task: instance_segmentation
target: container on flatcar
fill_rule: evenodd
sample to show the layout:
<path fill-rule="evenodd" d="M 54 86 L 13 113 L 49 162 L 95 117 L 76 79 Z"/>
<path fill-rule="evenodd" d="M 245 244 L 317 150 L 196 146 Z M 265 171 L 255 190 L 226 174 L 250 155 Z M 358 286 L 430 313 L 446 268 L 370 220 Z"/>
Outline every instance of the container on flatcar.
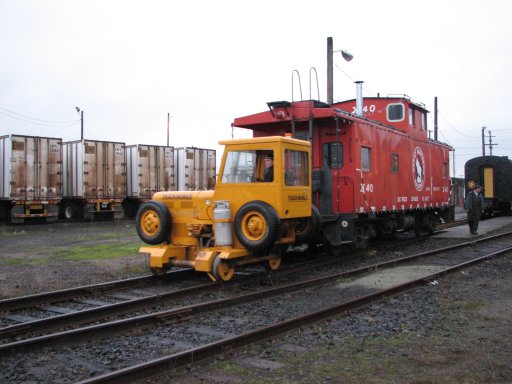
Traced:
<path fill-rule="evenodd" d="M 512 161 L 506 156 L 480 156 L 467 161 L 465 165 L 465 180 L 466 194 L 477 185 L 483 186 L 483 194 L 486 207 L 485 210 L 487 215 L 491 216 L 495 214 L 511 214 L 512 196 Z"/>
<path fill-rule="evenodd" d="M 174 165 L 177 172 L 176 186 L 178 191 L 205 190 L 214 189 L 216 172 L 216 151 L 212 149 L 206 149 L 191 147 L 184 147 L 182 148 L 176 148 L 174 153 L 175 157 Z"/>
<path fill-rule="evenodd" d="M 122 202 L 126 197 L 126 160 L 125 143 L 93 140 L 63 142 L 63 159 L 64 180 L 63 197 L 61 205 L 63 216 L 67 219 L 92 219 L 99 214 L 113 214 L 114 218 L 123 218 Z"/>
<path fill-rule="evenodd" d="M 62 197 L 62 140 L 58 138 L 13 135 L 0 136 L 0 220 L 9 220 L 13 223 L 23 223 L 25 219 L 36 218 L 43 218 L 49 222 L 58 219 L 58 204 Z"/>
<path fill-rule="evenodd" d="M 174 161 L 174 148 L 167 146 L 137 144 L 126 146 L 127 166 L 127 195 L 123 205 L 126 213 L 128 217 L 134 218 L 140 204 L 151 199 L 154 193 L 162 191 L 172 191 L 176 189 Z"/>

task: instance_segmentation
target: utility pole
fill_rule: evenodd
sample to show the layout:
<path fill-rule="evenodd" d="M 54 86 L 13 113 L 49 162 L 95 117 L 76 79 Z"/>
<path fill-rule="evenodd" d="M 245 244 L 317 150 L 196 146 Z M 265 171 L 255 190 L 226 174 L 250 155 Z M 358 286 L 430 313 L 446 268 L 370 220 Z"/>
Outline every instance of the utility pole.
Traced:
<path fill-rule="evenodd" d="M 168 113 L 167 120 L 167 146 L 171 145 L 170 144 L 170 113 Z"/>
<path fill-rule="evenodd" d="M 434 140 L 437 141 L 438 141 L 438 98 L 439 97 L 435 96 L 434 103 Z"/>
<path fill-rule="evenodd" d="M 81 126 L 81 132 L 80 137 L 82 144 L 84 141 L 84 112 L 80 108 L 76 106 L 75 108 L 78 114 L 79 112 L 80 116 Z"/>
<path fill-rule="evenodd" d="M 452 153 L 452 163 L 453 171 L 452 169 L 453 177 L 454 178 L 456 177 L 455 164 L 455 150 L 453 150 Z"/>
<path fill-rule="evenodd" d="M 327 40 L 327 103 L 332 105 L 333 101 L 333 41 L 332 37 L 328 37 Z"/>
<path fill-rule="evenodd" d="M 83 143 L 84 139 L 84 113 L 82 109 L 81 111 L 81 140 Z"/>
<path fill-rule="evenodd" d="M 484 132 L 486 128 L 484 125 L 482 128 L 482 156 L 484 157 L 486 156 L 485 151 L 485 134 Z"/>
<path fill-rule="evenodd" d="M 332 37 L 328 37 L 327 40 L 327 103 L 332 105 L 333 101 L 333 52 L 341 52 L 342 56 L 346 61 L 350 61 L 353 59 L 353 55 L 346 51 L 342 50 L 333 51 L 333 41 Z"/>
<path fill-rule="evenodd" d="M 491 135 L 491 131 L 488 132 L 489 144 L 488 143 L 489 147 L 490 156 L 492 156 L 493 145 L 494 146 L 498 145 L 497 144 L 493 144 L 492 142 L 492 138 L 494 137 L 496 137 Z"/>

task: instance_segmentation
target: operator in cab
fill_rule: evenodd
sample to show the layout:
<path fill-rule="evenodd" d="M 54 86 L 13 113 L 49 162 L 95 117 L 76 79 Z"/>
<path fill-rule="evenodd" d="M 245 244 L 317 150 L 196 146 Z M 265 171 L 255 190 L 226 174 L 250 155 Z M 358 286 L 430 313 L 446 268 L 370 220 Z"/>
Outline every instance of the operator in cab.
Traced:
<path fill-rule="evenodd" d="M 264 172 L 263 182 L 272 182 L 274 178 L 274 165 L 273 154 L 271 153 L 267 155 L 266 156 L 264 160 L 264 165 L 265 169 Z"/>

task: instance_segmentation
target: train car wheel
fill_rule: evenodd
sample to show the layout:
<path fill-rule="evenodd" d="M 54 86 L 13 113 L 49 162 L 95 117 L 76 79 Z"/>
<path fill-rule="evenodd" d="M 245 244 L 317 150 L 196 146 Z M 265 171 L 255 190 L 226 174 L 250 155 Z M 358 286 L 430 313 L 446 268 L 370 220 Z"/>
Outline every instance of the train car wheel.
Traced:
<path fill-rule="evenodd" d="M 364 249 L 368 246 L 369 240 L 369 234 L 367 228 L 363 227 L 357 227 L 355 230 L 355 235 L 354 244 L 355 248 L 360 249 Z"/>
<path fill-rule="evenodd" d="M 320 228 L 320 214 L 318 210 L 315 206 L 312 206 L 312 212 L 311 217 L 306 219 L 302 219 L 299 225 L 296 229 L 295 235 L 296 239 L 296 245 L 305 244 L 314 242 L 317 238 Z"/>
<path fill-rule="evenodd" d="M 165 268 L 150 268 L 150 272 L 155 276 L 159 278 L 164 276 L 167 272 L 167 269 Z"/>
<path fill-rule="evenodd" d="M 212 270 L 214 277 L 218 280 L 225 282 L 231 280 L 234 275 L 235 269 L 231 266 L 218 255 L 214 259 Z"/>
<path fill-rule="evenodd" d="M 267 260 L 266 265 L 270 270 L 274 271 L 278 270 L 281 264 L 281 257 L 277 257 L 275 258 L 274 258 Z"/>
<path fill-rule="evenodd" d="M 246 248 L 252 251 L 261 251 L 270 248 L 275 242 L 277 238 L 279 225 L 279 219 L 274 209 L 265 203 L 260 201 L 254 201 L 245 204 L 240 208 L 235 216 L 235 233 L 240 243 Z"/>
<path fill-rule="evenodd" d="M 156 201 L 150 201 L 141 205 L 136 217 L 136 230 L 142 240 L 147 243 L 153 245 L 160 244 L 168 240 L 171 232 L 171 215 L 168 209 L 162 202 Z"/>

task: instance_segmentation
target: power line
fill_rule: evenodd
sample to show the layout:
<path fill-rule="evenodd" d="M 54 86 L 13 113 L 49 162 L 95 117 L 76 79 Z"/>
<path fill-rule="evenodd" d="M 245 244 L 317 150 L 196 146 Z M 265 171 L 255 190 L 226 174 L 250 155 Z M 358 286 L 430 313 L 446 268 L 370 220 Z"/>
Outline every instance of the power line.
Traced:
<path fill-rule="evenodd" d="M 438 110 L 438 114 L 442 117 L 445 122 L 458 133 L 463 136 L 468 138 L 475 139 L 480 138 L 480 136 L 470 136 L 463 133 L 458 130 L 442 113 Z"/>
<path fill-rule="evenodd" d="M 346 72 L 337 64 L 335 64 L 336 68 L 339 70 L 347 77 L 353 82 L 355 82 L 355 80 Z M 370 96 L 375 97 L 375 94 L 367 89 L 367 88 L 363 86 L 363 88 Z"/>
<path fill-rule="evenodd" d="M 15 112 L 2 107 L 0 107 L 0 114 L 11 118 L 32 124 L 50 126 L 67 125 L 76 123 L 80 119 L 71 121 L 51 121 L 35 118 Z"/>

